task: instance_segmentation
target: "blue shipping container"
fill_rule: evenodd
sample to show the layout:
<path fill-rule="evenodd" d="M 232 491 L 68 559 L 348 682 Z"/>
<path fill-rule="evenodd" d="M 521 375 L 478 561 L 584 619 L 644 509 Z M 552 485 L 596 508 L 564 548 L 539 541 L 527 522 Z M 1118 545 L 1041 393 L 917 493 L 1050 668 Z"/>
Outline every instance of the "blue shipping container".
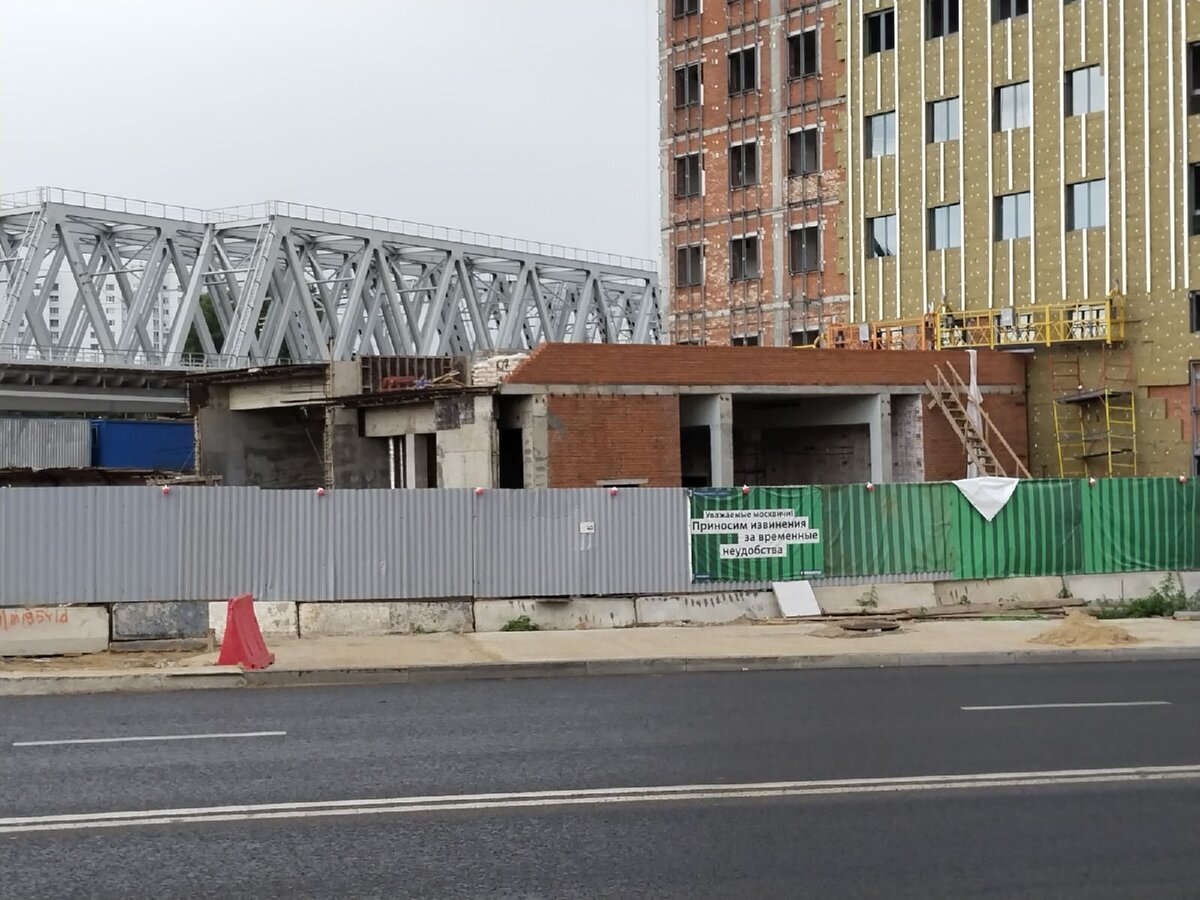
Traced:
<path fill-rule="evenodd" d="M 148 469 L 167 471 L 192 471 L 194 467 L 194 431 L 192 421 L 167 421 L 109 420 L 92 420 L 92 466 L 105 468 Z"/>

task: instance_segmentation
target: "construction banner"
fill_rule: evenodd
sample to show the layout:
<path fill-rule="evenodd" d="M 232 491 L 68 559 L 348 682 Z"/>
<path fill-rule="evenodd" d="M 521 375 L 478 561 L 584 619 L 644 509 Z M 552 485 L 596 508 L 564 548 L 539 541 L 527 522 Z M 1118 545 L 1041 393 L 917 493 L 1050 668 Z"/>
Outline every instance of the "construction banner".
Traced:
<path fill-rule="evenodd" d="M 696 582 L 744 582 L 783 581 L 820 577 L 824 572 L 824 544 L 822 538 L 822 495 L 819 487 L 802 487 L 736 489 L 726 488 L 689 490 L 689 526 L 692 576 Z"/>

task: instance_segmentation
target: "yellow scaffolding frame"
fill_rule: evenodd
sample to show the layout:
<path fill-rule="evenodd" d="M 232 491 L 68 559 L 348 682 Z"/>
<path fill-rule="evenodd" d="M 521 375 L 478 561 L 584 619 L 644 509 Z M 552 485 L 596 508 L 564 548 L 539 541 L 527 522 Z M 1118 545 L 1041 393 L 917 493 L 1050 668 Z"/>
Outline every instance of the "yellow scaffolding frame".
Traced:
<path fill-rule="evenodd" d="M 1079 357 L 1052 360 L 1051 386 L 1054 394 L 1053 413 L 1060 476 L 1137 476 L 1136 436 L 1137 430 L 1135 394 L 1132 365 L 1126 354 L 1120 366 L 1114 361 L 1110 352 L 1106 349 L 1099 388 L 1084 388 Z"/>

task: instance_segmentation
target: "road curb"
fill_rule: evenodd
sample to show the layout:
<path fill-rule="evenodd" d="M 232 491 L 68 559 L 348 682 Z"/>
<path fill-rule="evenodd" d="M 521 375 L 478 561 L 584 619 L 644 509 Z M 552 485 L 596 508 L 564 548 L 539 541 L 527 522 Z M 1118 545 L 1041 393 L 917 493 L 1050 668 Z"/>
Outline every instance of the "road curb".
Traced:
<path fill-rule="evenodd" d="M 435 665 L 339 669 L 241 670 L 236 667 L 155 670 L 147 672 L 75 673 L 0 673 L 0 696 L 27 696 L 55 694 L 168 691 L 190 689 L 325 686 L 364 684 L 409 684 L 477 680 L 508 680 L 534 678 L 633 675 L 659 675 L 708 672 L 792 671 L 826 669 L 932 667 L 1037 664 L 1101 663 L 1200 660 L 1200 647 L 1133 647 L 969 652 L 812 655 L 721 657 L 678 657 Z"/>

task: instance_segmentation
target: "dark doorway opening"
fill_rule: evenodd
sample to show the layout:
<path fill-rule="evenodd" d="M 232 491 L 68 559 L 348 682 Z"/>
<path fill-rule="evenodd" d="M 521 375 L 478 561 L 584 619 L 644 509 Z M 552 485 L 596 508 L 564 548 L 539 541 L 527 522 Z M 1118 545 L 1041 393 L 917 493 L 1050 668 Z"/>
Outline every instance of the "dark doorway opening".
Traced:
<path fill-rule="evenodd" d="M 519 428 L 501 428 L 499 432 L 499 487 L 503 489 L 521 489 L 525 488 L 524 475 L 524 458 L 523 431 Z"/>

